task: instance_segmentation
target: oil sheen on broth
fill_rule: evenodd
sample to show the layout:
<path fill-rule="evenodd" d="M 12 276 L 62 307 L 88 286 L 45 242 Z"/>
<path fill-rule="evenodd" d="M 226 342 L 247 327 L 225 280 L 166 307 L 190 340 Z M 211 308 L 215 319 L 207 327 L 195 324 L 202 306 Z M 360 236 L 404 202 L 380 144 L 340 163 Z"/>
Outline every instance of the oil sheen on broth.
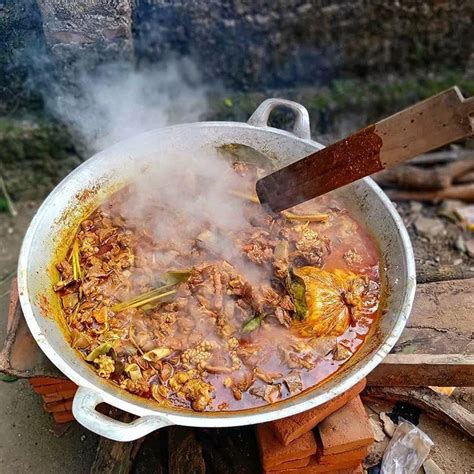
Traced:
<path fill-rule="evenodd" d="M 53 287 L 61 298 L 63 313 L 71 334 L 70 342 L 98 375 L 136 395 L 154 400 L 161 405 L 204 411 L 234 410 L 252 408 L 282 400 L 318 384 L 332 375 L 359 349 L 377 316 L 379 300 L 379 261 L 376 245 L 363 227 L 345 210 L 344 205 L 330 194 L 275 216 L 267 215 L 252 192 L 258 169 L 241 162 L 233 162 L 231 171 L 235 175 L 240 187 L 229 190 L 228 199 L 242 208 L 243 225 L 223 229 L 213 224 L 211 215 L 190 226 L 186 222 L 190 217 L 152 200 L 142 203 L 139 218 L 128 210 L 140 194 L 140 185 L 130 185 L 116 193 L 82 221 L 65 258 L 57 264 L 61 279 Z M 162 235 L 159 230 L 161 223 L 172 221 L 173 225 Z"/>

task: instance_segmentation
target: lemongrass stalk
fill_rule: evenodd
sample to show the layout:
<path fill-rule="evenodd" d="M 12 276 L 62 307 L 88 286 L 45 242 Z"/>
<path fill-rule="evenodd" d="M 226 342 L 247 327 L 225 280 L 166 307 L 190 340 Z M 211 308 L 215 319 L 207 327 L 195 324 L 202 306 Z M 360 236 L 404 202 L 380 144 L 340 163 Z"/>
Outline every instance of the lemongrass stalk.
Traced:
<path fill-rule="evenodd" d="M 82 272 L 80 264 L 79 249 L 79 245 L 77 239 L 75 239 L 72 248 L 72 261 L 73 277 L 75 281 L 80 281 L 82 278 Z"/>
<path fill-rule="evenodd" d="M 140 297 L 128 302 L 116 304 L 117 305 L 112 306 L 111 310 L 116 313 L 123 311 L 127 309 L 139 307 L 147 304 L 152 303 L 162 298 L 175 294 L 178 290 L 171 290 L 164 293 L 157 294 L 150 296 L 148 292 L 148 296 L 149 297 L 145 297 L 147 294 L 143 295 Z"/>
<path fill-rule="evenodd" d="M 248 193 L 241 192 L 239 191 L 231 190 L 230 193 L 231 194 L 235 196 L 252 202 L 258 204 L 260 204 L 260 202 L 257 195 L 255 195 Z"/>
<path fill-rule="evenodd" d="M 297 221 L 302 222 L 327 222 L 330 216 L 326 213 L 316 214 L 295 214 L 291 212 L 287 211 L 282 211 L 281 214 L 289 220 Z"/>

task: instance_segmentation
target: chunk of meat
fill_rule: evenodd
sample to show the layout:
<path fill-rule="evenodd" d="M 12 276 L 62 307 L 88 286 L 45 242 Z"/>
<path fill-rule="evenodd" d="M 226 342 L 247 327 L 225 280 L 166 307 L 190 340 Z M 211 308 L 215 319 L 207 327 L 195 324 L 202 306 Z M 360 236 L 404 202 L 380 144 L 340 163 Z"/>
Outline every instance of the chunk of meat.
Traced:
<path fill-rule="evenodd" d="M 287 375 L 283 378 L 283 381 L 287 387 L 291 395 L 295 395 L 303 390 L 303 384 L 302 382 L 300 373 L 296 371 L 292 371 Z"/>
<path fill-rule="evenodd" d="M 268 232 L 264 231 L 258 231 L 252 235 L 248 241 L 243 245 L 242 249 L 245 254 L 249 259 L 255 263 L 260 264 L 271 261 L 273 257 L 273 250 L 275 246 L 275 241 L 271 240 Z"/>
<path fill-rule="evenodd" d="M 325 250 L 327 250 L 327 240 L 318 233 L 306 225 L 296 227 L 300 231 L 300 236 L 295 245 L 297 251 L 297 255 L 305 261 L 309 265 L 313 265 L 319 267 L 321 267 L 324 261 Z"/>
<path fill-rule="evenodd" d="M 62 260 L 61 262 L 56 265 L 56 267 L 61 274 L 61 275 L 64 280 L 69 280 L 67 279 L 72 278 L 73 272 L 71 264 L 66 260 Z"/>
<path fill-rule="evenodd" d="M 210 405 L 212 400 L 212 392 L 214 389 L 212 385 L 200 379 L 196 378 L 190 380 L 184 384 L 182 390 L 187 398 L 191 400 L 191 404 L 193 409 L 197 411 L 204 411 L 206 407 Z"/>
<path fill-rule="evenodd" d="M 261 370 L 258 366 L 255 370 L 255 374 L 257 378 L 268 384 L 274 384 L 276 380 L 281 379 L 283 375 L 281 373 L 273 372 L 265 372 Z"/>
<path fill-rule="evenodd" d="M 194 371 L 182 372 L 182 371 L 175 374 L 169 381 L 170 388 L 175 391 L 178 396 L 190 400 L 192 408 L 197 411 L 204 411 L 210 404 L 212 400 L 212 394 L 214 387 L 200 378 Z"/>
<path fill-rule="evenodd" d="M 333 352 L 333 356 L 334 360 L 339 361 L 345 360 L 351 357 L 352 353 L 349 348 L 338 342 Z"/>
<path fill-rule="evenodd" d="M 268 385 L 250 388 L 250 393 L 255 396 L 264 400 L 268 403 L 274 403 L 280 398 L 281 394 L 281 384 L 275 385 Z"/>
<path fill-rule="evenodd" d="M 287 240 L 284 239 L 277 242 L 274 251 L 274 259 L 272 263 L 274 271 L 276 277 L 284 281 L 287 277 L 289 273 L 289 244 Z"/>
<path fill-rule="evenodd" d="M 93 361 L 97 366 L 97 373 L 100 377 L 105 378 L 110 378 L 110 375 L 114 372 L 115 368 L 115 364 L 113 359 L 106 355 L 101 355 Z"/>

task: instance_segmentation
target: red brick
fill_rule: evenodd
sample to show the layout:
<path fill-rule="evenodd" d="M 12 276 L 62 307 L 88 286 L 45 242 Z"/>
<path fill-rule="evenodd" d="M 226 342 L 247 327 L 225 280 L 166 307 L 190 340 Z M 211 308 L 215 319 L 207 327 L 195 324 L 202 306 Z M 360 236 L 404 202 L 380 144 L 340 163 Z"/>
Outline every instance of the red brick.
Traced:
<path fill-rule="evenodd" d="M 368 454 L 368 448 L 369 447 L 365 446 L 360 448 L 336 454 L 321 454 L 318 458 L 319 464 L 325 464 L 330 465 L 337 464 L 342 459 L 349 461 L 362 461 Z"/>
<path fill-rule="evenodd" d="M 66 381 L 64 379 L 60 379 L 51 377 L 47 377 L 39 376 L 37 377 L 32 377 L 28 379 L 29 382 L 32 386 L 37 387 L 56 384 Z"/>
<path fill-rule="evenodd" d="M 72 410 L 72 406 L 73 400 L 69 399 L 70 400 L 54 402 L 46 403 L 45 403 L 44 407 L 45 411 L 49 412 L 50 413 L 66 411 L 70 411 Z"/>
<path fill-rule="evenodd" d="M 360 464 L 356 467 L 351 469 L 345 469 L 336 471 L 337 474 L 363 474 L 364 471 L 363 468 L 362 464 Z"/>
<path fill-rule="evenodd" d="M 70 391 L 78 387 L 72 382 L 65 380 L 61 380 L 59 379 L 58 383 L 46 385 L 38 386 L 33 386 L 33 390 L 38 394 L 47 395 L 55 393 L 59 393 L 59 394 Z"/>
<path fill-rule="evenodd" d="M 344 393 L 336 397 L 330 401 L 322 405 L 302 413 L 286 418 L 272 422 L 270 424 L 274 432 L 283 444 L 287 445 L 305 433 L 311 430 L 323 420 L 346 404 L 350 400 L 357 396 L 365 388 L 366 380 L 364 379 Z"/>
<path fill-rule="evenodd" d="M 357 397 L 349 402 L 343 407 L 322 421 L 318 426 L 318 431 L 322 446 L 322 450 L 324 455 L 341 453 L 352 450 L 368 446 L 373 442 L 373 434 L 372 429 L 360 397 Z"/>
<path fill-rule="evenodd" d="M 68 390 L 63 391 L 60 393 L 56 393 L 46 394 L 42 395 L 44 401 L 47 403 L 58 401 L 65 400 L 72 398 L 75 394 L 77 390 L 77 387 L 74 388 L 70 390 Z"/>
<path fill-rule="evenodd" d="M 280 464 L 300 459 L 309 457 L 317 452 L 317 447 L 313 432 L 309 432 L 299 438 L 286 446 L 282 444 L 274 435 L 268 423 L 257 425 L 257 433 L 261 456 L 262 464 L 265 469 L 270 469 L 274 468 Z"/>
<path fill-rule="evenodd" d="M 309 464 L 311 457 L 307 457 L 307 458 L 300 459 L 283 463 L 278 465 L 273 468 L 270 468 L 266 470 L 269 472 L 273 472 L 273 470 L 277 470 L 292 469 L 301 468 L 306 466 Z"/>
<path fill-rule="evenodd" d="M 313 456 L 310 461 L 308 465 L 304 467 L 295 469 L 286 469 L 274 471 L 266 470 L 263 472 L 270 474 L 303 474 L 326 473 L 330 473 L 335 474 L 343 470 L 347 470 L 342 472 L 346 473 L 351 473 L 360 465 L 360 461 L 355 462 L 353 461 L 342 461 L 337 465 L 323 465 L 318 463 L 317 459 Z"/>
<path fill-rule="evenodd" d="M 74 416 L 73 416 L 72 412 L 57 412 L 53 414 L 55 421 L 60 424 L 63 423 L 69 422 L 75 420 Z"/>

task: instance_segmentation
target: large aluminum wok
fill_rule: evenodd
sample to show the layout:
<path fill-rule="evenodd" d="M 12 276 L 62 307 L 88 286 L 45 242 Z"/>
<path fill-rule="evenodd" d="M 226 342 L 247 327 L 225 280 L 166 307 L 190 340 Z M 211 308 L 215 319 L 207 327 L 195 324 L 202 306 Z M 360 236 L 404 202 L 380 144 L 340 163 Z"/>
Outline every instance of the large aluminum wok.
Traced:
<path fill-rule="evenodd" d="M 162 427 L 173 424 L 203 427 L 226 427 L 259 423 L 289 416 L 315 407 L 344 392 L 364 377 L 379 364 L 395 344 L 405 326 L 412 304 L 415 288 L 415 270 L 412 249 L 405 227 L 390 201 L 371 179 L 364 179 L 342 189 L 338 193 L 358 219 L 365 224 L 378 243 L 382 258 L 382 285 L 384 297 L 384 309 L 377 325 L 365 344 L 339 372 L 325 383 L 292 398 L 261 408 L 231 412 L 199 413 L 177 409 L 160 408 L 156 403 L 133 395 L 98 377 L 76 351 L 69 346 L 64 337 L 64 323 L 61 319 L 58 298 L 51 289 L 53 279 L 52 264 L 59 246 L 71 237 L 79 221 L 85 214 L 122 185 L 157 164 L 156 159 L 179 154 L 191 156 L 198 150 L 204 151 L 230 144 L 241 144 L 254 148 L 281 166 L 324 147 L 310 138 L 309 118 L 306 109 L 297 103 L 271 98 L 261 104 L 247 123 L 221 122 L 204 122 L 167 127 L 141 134 L 109 148 L 94 156 L 71 173 L 58 185 L 41 206 L 28 229 L 21 251 L 18 270 L 20 301 L 30 330 L 42 350 L 65 375 L 79 386 L 73 405 L 73 414 L 79 422 L 95 433 L 119 441 L 134 440 Z M 292 133 L 266 126 L 269 114 L 276 106 L 286 106 L 296 113 L 296 121 Z M 138 416 L 136 420 L 128 424 L 117 421 L 96 411 L 95 407 L 102 401 Z"/>

